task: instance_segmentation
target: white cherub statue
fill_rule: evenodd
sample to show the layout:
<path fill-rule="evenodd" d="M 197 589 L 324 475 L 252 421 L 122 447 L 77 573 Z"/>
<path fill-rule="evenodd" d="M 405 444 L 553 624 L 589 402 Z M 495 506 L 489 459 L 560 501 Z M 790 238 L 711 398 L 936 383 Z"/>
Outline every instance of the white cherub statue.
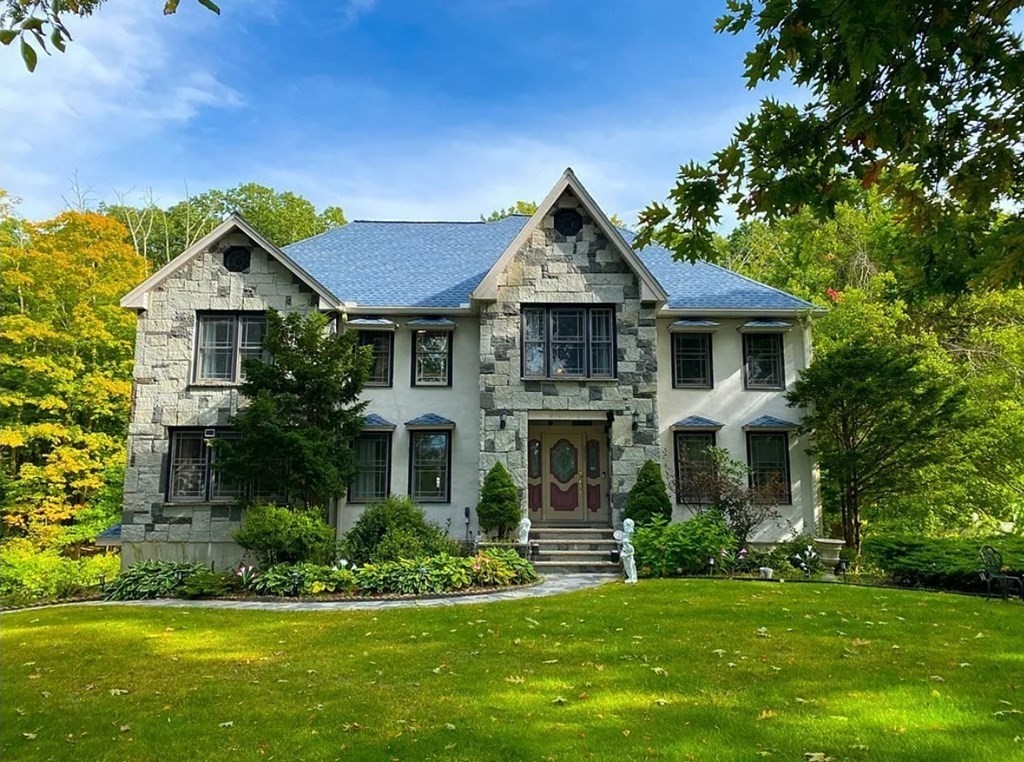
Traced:
<path fill-rule="evenodd" d="M 532 523 L 528 517 L 524 517 L 520 522 L 517 529 L 517 541 L 520 546 L 528 544 Z"/>
<path fill-rule="evenodd" d="M 637 574 L 634 556 L 635 551 L 632 542 L 632 537 L 635 531 L 635 522 L 631 519 L 626 519 L 623 524 L 623 531 L 622 546 L 620 556 L 623 566 L 626 584 L 635 584 L 637 581 Z"/>

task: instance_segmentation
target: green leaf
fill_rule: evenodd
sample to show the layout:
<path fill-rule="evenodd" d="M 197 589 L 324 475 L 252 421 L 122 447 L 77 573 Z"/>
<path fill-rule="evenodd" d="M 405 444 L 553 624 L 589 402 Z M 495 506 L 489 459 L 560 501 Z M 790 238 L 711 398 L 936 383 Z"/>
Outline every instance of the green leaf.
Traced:
<path fill-rule="evenodd" d="M 18 32 L 14 30 L 10 29 L 4 29 L 0 31 L 0 42 L 4 45 L 9 45 L 13 40 L 17 38 Z"/>
<path fill-rule="evenodd" d="M 23 39 L 21 42 L 21 55 L 29 72 L 33 72 L 37 63 L 37 55 L 34 49 Z"/>
<path fill-rule="evenodd" d="M 219 6 L 215 4 L 212 0 L 197 0 L 201 5 L 214 13 L 220 16 L 220 10 Z"/>

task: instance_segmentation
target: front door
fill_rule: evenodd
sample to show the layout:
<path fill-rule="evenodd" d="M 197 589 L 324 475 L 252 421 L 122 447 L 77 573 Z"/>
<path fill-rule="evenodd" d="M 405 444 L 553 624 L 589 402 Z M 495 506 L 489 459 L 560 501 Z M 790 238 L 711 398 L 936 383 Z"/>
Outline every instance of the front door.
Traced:
<path fill-rule="evenodd" d="M 545 523 L 608 526 L 610 513 L 607 508 L 608 466 L 605 432 L 599 427 L 556 427 L 539 426 L 531 430 L 528 445 L 528 488 L 531 519 Z"/>

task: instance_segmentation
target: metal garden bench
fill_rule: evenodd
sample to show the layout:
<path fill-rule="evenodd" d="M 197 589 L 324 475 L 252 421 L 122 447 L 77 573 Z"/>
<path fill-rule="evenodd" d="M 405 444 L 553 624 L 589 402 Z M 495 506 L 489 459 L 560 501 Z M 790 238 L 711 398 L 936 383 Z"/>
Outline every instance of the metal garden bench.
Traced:
<path fill-rule="evenodd" d="M 1003 599 L 1007 600 L 1015 590 L 1024 600 L 1024 581 L 1020 577 L 1002 572 L 1002 554 L 990 545 L 983 545 L 979 552 L 983 566 L 980 572 L 981 579 L 986 583 L 986 600 L 991 597 L 993 582 L 997 585 Z"/>

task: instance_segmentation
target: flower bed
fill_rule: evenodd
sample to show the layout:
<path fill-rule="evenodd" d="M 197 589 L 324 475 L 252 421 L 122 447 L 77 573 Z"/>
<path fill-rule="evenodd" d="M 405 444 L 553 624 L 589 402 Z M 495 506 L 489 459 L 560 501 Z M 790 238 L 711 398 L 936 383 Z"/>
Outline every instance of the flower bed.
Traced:
<path fill-rule="evenodd" d="M 121 574 L 105 593 L 106 600 L 131 600 L 161 597 L 207 598 L 252 596 L 271 597 L 360 597 L 429 596 L 490 590 L 535 582 L 539 578 L 533 566 L 513 551 L 490 549 L 469 557 L 458 557 L 445 554 L 429 557 L 350 566 L 343 562 L 335 567 L 310 563 L 278 564 L 260 570 L 245 564 L 230 572 L 215 572 L 200 565 L 153 561 L 136 564 Z"/>

